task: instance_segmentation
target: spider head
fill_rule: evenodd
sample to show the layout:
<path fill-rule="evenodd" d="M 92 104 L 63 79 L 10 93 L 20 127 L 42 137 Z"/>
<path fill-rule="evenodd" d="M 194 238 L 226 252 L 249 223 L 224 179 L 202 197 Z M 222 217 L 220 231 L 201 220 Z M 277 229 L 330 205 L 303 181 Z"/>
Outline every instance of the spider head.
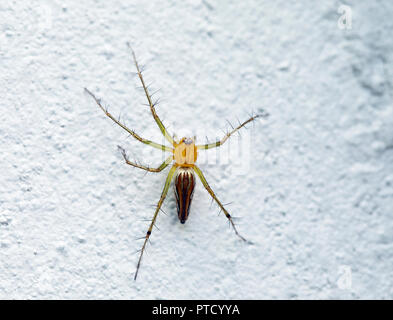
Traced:
<path fill-rule="evenodd" d="M 195 138 L 183 137 L 180 141 L 180 142 L 174 145 L 174 159 L 176 163 L 180 166 L 185 166 L 183 167 L 191 166 L 196 162 L 197 158 L 197 149 L 195 143 Z"/>

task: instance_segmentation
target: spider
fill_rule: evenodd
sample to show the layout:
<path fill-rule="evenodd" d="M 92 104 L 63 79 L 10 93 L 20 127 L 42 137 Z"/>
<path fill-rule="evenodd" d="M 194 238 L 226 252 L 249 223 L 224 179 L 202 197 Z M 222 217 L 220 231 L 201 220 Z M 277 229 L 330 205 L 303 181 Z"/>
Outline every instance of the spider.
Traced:
<path fill-rule="evenodd" d="M 196 164 L 198 154 L 198 150 L 206 150 L 222 146 L 228 139 L 232 135 L 247 124 L 260 117 L 266 117 L 269 115 L 265 112 L 253 116 L 248 119 L 229 132 L 219 141 L 212 143 L 196 145 L 196 138 L 184 137 L 179 140 L 175 139 L 170 135 L 157 114 L 155 109 L 156 103 L 152 103 L 152 98 L 144 81 L 141 70 L 138 64 L 135 53 L 128 43 L 132 54 L 133 60 L 153 117 L 162 134 L 172 147 L 160 144 L 143 138 L 127 127 L 117 119 L 102 106 L 101 100 L 85 87 L 85 90 L 95 101 L 99 107 L 105 114 L 108 117 L 132 136 L 139 141 L 150 146 L 170 153 L 166 160 L 157 168 L 153 168 L 130 161 L 124 149 L 118 145 L 118 147 L 126 163 L 134 167 L 150 172 L 160 172 L 169 165 L 172 164 L 165 182 L 164 187 L 148 229 L 144 238 L 144 242 L 142 247 L 139 251 L 139 257 L 134 277 L 134 280 L 136 280 L 145 248 L 150 237 L 159 212 L 168 192 L 172 180 L 174 177 L 174 191 L 176 199 L 178 218 L 183 225 L 189 216 L 191 203 L 196 182 L 195 173 L 199 178 L 207 191 L 216 202 L 232 226 L 237 236 L 244 241 L 247 241 L 237 230 L 231 216 L 224 206 L 217 197 L 208 183 L 201 170 Z"/>

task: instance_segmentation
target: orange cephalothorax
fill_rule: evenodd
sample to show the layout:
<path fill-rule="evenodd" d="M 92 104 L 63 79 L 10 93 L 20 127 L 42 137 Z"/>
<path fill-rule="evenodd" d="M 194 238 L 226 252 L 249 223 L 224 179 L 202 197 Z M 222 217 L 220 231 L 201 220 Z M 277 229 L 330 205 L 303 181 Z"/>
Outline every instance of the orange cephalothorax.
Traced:
<path fill-rule="evenodd" d="M 193 139 L 189 138 L 184 138 L 177 144 L 175 144 L 174 155 L 174 159 L 177 165 L 185 167 L 192 167 L 196 161 L 197 159 L 197 148 L 195 144 Z"/>

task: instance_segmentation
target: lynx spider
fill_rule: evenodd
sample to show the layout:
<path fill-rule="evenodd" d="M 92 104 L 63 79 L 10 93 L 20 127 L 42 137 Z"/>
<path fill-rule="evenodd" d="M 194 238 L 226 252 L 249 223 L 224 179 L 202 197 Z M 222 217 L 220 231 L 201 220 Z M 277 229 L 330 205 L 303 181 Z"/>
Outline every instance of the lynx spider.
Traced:
<path fill-rule="evenodd" d="M 236 127 L 232 127 L 232 131 L 226 133 L 222 139 L 213 143 L 195 145 L 195 138 L 185 137 L 177 141 L 169 133 L 158 116 L 155 109 L 156 103 L 153 103 L 147 87 L 143 78 L 142 73 L 137 61 L 135 53 L 128 43 L 132 54 L 133 60 L 153 117 L 159 128 L 162 134 L 172 147 L 167 146 L 142 138 L 132 130 L 128 128 L 104 108 L 100 101 L 92 92 L 85 88 L 85 90 L 95 101 L 99 107 L 105 114 L 108 117 L 132 136 L 139 141 L 143 143 L 166 152 L 171 152 L 170 156 L 157 168 L 153 168 L 129 161 L 125 150 L 119 146 L 121 152 L 126 164 L 151 172 L 160 172 L 174 161 L 166 179 L 163 190 L 146 234 L 143 238 L 144 242 L 141 248 L 134 278 L 136 280 L 145 248 L 150 237 L 157 217 L 168 191 L 173 177 L 175 182 L 174 186 L 177 205 L 178 216 L 181 223 L 185 223 L 188 216 L 195 185 L 195 172 L 210 195 L 216 202 L 225 215 L 232 226 L 237 236 L 244 241 L 248 241 L 239 234 L 236 228 L 232 218 L 224 206 L 219 200 L 209 185 L 201 170 L 195 163 L 197 159 L 197 151 L 219 147 L 225 143 L 229 137 L 247 124 L 258 118 L 269 116 L 264 112 L 253 116 Z"/>

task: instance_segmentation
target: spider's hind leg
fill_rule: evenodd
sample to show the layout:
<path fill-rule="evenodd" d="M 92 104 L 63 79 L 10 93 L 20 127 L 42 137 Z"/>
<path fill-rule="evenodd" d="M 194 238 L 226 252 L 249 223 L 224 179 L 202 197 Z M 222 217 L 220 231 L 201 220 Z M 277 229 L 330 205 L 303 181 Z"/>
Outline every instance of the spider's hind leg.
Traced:
<path fill-rule="evenodd" d="M 235 225 L 231 216 L 225 208 L 223 204 L 219 201 L 215 194 L 209 185 L 202 172 L 195 164 L 193 168 L 199 177 L 202 183 L 213 199 L 216 201 L 220 208 L 224 213 L 232 226 L 237 236 L 241 238 L 242 240 L 246 242 L 251 242 L 247 240 L 244 237 L 239 234 L 235 226 Z"/>
<path fill-rule="evenodd" d="M 159 211 L 160 211 L 161 207 L 166 196 L 172 180 L 173 176 L 176 171 L 177 168 L 174 164 L 170 170 L 165 182 L 164 188 L 161 195 L 160 199 L 156 207 L 155 213 L 144 238 L 145 239 L 142 247 L 140 251 L 140 254 L 134 278 L 134 280 L 136 280 L 141 263 L 142 257 L 147 243 L 149 239 Z"/>

